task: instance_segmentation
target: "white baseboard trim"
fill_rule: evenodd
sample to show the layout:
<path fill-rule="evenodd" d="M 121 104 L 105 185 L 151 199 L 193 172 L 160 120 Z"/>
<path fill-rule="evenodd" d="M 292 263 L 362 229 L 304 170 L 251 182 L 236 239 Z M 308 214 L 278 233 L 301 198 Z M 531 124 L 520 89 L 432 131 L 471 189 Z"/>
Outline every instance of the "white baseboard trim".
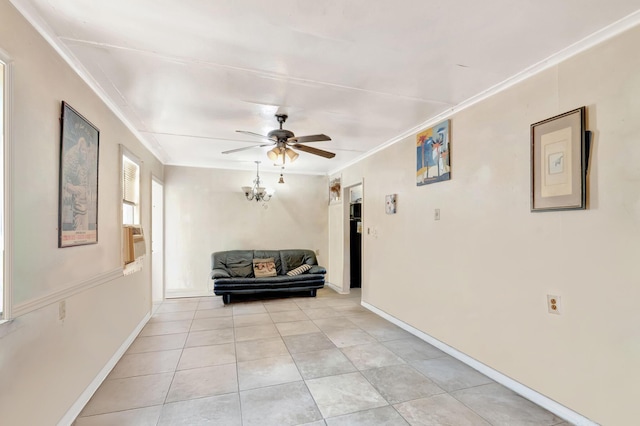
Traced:
<path fill-rule="evenodd" d="M 207 292 L 203 292 L 200 290 L 172 290 L 174 291 L 168 290 L 170 291 L 165 291 L 165 300 L 168 299 L 190 298 L 195 297 L 211 297 L 216 296 L 212 293 Z"/>
<path fill-rule="evenodd" d="M 325 282 L 325 285 L 329 287 L 333 290 L 340 294 L 348 294 L 348 292 L 343 292 L 343 289 L 331 283 L 327 282 Z"/>
<path fill-rule="evenodd" d="M 130 346 L 151 317 L 149 312 L 145 316 L 98 374 L 67 412 L 63 418 L 58 422 L 58 426 L 71 426 L 85 406 Z"/>
<path fill-rule="evenodd" d="M 542 407 L 574 425 L 579 426 L 598 426 L 598 424 L 570 409 L 522 384 L 446 344 L 366 302 L 362 301 L 361 305 L 365 308 L 382 317 L 403 329 L 455 358 L 525 398 Z"/>

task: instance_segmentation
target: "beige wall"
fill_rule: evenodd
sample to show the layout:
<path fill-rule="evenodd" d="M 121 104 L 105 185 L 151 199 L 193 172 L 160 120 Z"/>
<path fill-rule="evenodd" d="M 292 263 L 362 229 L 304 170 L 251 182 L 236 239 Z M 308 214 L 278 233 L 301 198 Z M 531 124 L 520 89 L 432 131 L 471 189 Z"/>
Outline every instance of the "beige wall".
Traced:
<path fill-rule="evenodd" d="M 299 248 L 319 250 L 318 262 L 325 267 L 328 251 L 328 222 L 327 217 L 328 185 L 326 176 L 285 175 L 285 184 L 277 184 L 279 174 L 261 172 L 260 176 L 264 186 L 273 188 L 277 192 L 267 204 L 247 201 L 241 190 L 242 186 L 252 185 L 256 171 L 239 171 L 168 166 L 165 170 L 166 274 L 167 296 L 178 294 L 205 295 L 210 293 L 211 252 L 238 249 L 276 249 Z"/>
<path fill-rule="evenodd" d="M 0 424 L 54 425 L 63 417 L 143 319 L 150 309 L 150 278 L 148 265 L 139 273 L 126 277 L 118 276 L 121 259 L 119 144 L 123 144 L 143 160 L 141 201 L 143 227 L 150 230 L 150 200 L 151 172 L 162 179 L 162 165 L 153 157 L 7 1 L 0 3 L 0 48 L 12 59 L 13 77 L 13 119 L 9 124 L 13 132 L 12 200 L 14 247 L 7 247 L 14 255 L 12 288 L 14 312 L 20 313 L 11 323 L 0 325 Z M 100 129 L 99 176 L 99 244 L 61 249 L 57 248 L 58 180 L 60 133 L 59 117 L 62 100 L 66 101 Z M 66 301 L 66 320 L 58 321 L 58 303 L 61 299 Z"/>
<path fill-rule="evenodd" d="M 640 28 L 636 28 L 452 116 L 452 181 L 417 187 L 415 183 L 415 137 L 410 137 L 342 171 L 344 187 L 364 179 L 364 253 L 363 300 L 596 422 L 607 425 L 629 425 L 640 419 L 640 407 L 636 401 L 640 372 L 640 271 L 637 266 L 640 246 L 640 57 L 634 53 L 640 43 Z M 588 128 L 594 132 L 590 178 L 590 207 L 586 211 L 530 213 L 530 124 L 583 105 L 588 107 Z M 547 314 L 546 294 L 561 295 L 564 311 L 560 316 Z M 384 196 L 398 193 L 398 214 L 385 215 Z M 332 221 L 330 248 L 339 247 L 343 243 Z M 342 252 L 331 253 L 330 264 L 341 261 Z M 441 209 L 441 221 L 433 221 L 435 208 Z M 366 228 L 377 229 L 377 238 L 366 234 Z"/>
<path fill-rule="evenodd" d="M 415 187 L 415 146 L 411 137 L 343 171 L 343 188 L 364 180 L 364 222 L 377 236 L 364 234 L 363 300 L 603 425 L 626 425 L 640 417 L 635 395 L 640 376 L 640 309 L 640 274 L 636 266 L 640 242 L 640 120 L 640 57 L 634 54 L 640 41 L 640 30 L 635 29 L 452 117 L 453 180 L 424 187 Z M 142 224 L 150 231 L 150 174 L 163 178 L 162 167 L 6 1 L 0 2 L 0 48 L 14 60 L 13 148 L 14 307 L 24 313 L 9 324 L 0 325 L 0 411 L 3 424 L 54 424 L 60 420 L 150 310 L 150 268 L 67 296 L 67 318 L 58 321 L 58 295 L 120 267 L 118 143 L 124 144 L 144 161 L 142 172 Z M 341 287 L 343 258 L 343 205 L 331 206 L 327 212 L 326 177 L 288 177 L 291 193 L 282 188 L 266 210 L 243 199 L 237 188 L 253 180 L 253 173 L 194 169 L 168 168 L 165 191 L 167 207 L 167 283 L 205 290 L 211 251 L 240 247 L 304 246 L 320 250 L 320 262 L 330 266 L 330 281 Z M 589 128 L 595 132 L 589 211 L 529 213 L 529 124 L 582 105 L 588 105 Z M 67 101 L 100 129 L 99 245 L 57 249 L 59 117 L 61 100 Z M 562 295 L 565 312 L 560 316 L 547 315 L 545 296 L 550 293 Z M 384 214 L 384 195 L 398 193 L 398 215 Z M 178 214 L 174 201 L 193 207 Z M 442 220 L 433 222 L 433 208 L 441 208 Z M 319 198 L 300 195 L 309 187 Z M 284 224 L 294 231 L 279 231 Z"/>

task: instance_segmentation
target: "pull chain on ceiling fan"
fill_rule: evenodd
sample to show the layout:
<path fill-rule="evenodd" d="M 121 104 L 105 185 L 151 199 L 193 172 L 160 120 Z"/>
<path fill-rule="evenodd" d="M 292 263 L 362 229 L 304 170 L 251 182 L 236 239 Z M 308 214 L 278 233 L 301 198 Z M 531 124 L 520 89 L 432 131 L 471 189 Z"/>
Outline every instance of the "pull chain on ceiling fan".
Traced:
<path fill-rule="evenodd" d="M 320 134 L 296 137 L 294 133 L 283 128 L 283 124 L 288 117 L 286 114 L 275 114 L 279 124 L 279 129 L 275 129 L 269 132 L 266 136 L 256 133 L 248 131 L 236 130 L 236 132 L 263 139 L 270 142 L 269 143 L 225 151 L 221 154 L 228 154 L 255 148 L 259 147 L 276 146 L 267 152 L 269 159 L 279 164 L 284 164 L 288 158 L 291 163 L 298 158 L 299 154 L 289 147 L 291 146 L 301 151 L 329 159 L 335 157 L 335 153 L 303 145 L 304 143 L 328 141 L 332 139 L 325 134 Z"/>

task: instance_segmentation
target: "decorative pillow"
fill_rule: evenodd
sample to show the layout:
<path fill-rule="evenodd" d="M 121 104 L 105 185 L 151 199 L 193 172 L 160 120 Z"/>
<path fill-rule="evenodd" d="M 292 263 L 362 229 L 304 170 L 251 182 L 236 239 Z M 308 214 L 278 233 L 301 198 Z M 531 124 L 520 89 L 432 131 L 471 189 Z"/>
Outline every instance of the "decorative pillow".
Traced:
<path fill-rule="evenodd" d="M 287 273 L 288 276 L 294 276 L 302 274 L 310 270 L 312 265 L 304 264 L 288 272 Z"/>
<path fill-rule="evenodd" d="M 277 273 L 274 258 L 268 258 L 264 259 L 253 259 L 253 264 L 254 274 L 256 278 L 265 277 L 273 277 L 277 276 Z"/>

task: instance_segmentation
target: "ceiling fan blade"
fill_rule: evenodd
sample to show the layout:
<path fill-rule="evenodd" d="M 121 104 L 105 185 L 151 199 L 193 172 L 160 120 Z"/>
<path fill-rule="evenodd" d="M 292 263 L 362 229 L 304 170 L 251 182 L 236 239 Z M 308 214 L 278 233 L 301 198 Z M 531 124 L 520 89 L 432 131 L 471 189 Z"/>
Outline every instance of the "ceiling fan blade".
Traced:
<path fill-rule="evenodd" d="M 222 152 L 222 154 L 228 154 L 246 150 L 255 148 L 262 147 L 270 146 L 273 144 L 264 144 L 262 145 L 257 145 L 235 149 Z"/>
<path fill-rule="evenodd" d="M 293 144 L 293 147 L 302 151 L 312 154 L 324 157 L 329 159 L 335 157 L 336 154 L 334 153 L 311 147 L 305 145 L 297 144 Z"/>
<path fill-rule="evenodd" d="M 236 132 L 248 135 L 253 137 L 257 137 L 262 139 L 264 140 L 273 141 L 273 139 L 272 139 L 267 136 L 263 135 L 248 131 L 236 130 Z"/>
<path fill-rule="evenodd" d="M 325 141 L 329 141 L 332 139 L 328 136 L 323 134 L 315 134 L 317 135 L 313 135 L 294 137 L 290 138 L 286 141 L 291 143 L 294 142 L 301 143 L 314 142 Z"/>

